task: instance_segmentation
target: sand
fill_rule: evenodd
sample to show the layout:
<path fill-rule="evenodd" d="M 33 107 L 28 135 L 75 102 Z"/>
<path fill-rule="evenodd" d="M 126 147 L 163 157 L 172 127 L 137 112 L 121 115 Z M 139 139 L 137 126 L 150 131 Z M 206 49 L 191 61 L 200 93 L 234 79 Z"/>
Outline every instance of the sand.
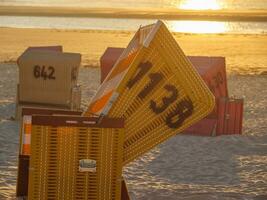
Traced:
<path fill-rule="evenodd" d="M 263 75 L 229 75 L 228 80 L 229 88 L 231 95 L 241 96 L 245 96 L 245 106 L 243 132 L 243 136 L 200 137 L 177 135 L 129 165 L 123 170 L 126 177 L 130 192 L 133 199 L 148 200 L 160 200 L 167 199 L 174 200 L 178 199 L 193 200 L 211 200 L 215 199 L 232 200 L 265 200 L 267 196 L 267 112 L 266 104 L 267 102 L 267 93 L 265 87 L 267 84 L 267 76 Z M 18 143 L 19 136 L 18 132 L 19 128 L 18 123 L 13 121 L 7 120 L 15 113 L 15 97 L 18 69 L 15 64 L 0 64 L 0 145 L 1 149 L 0 154 L 0 199 L 13 199 L 15 193 L 17 162 Z M 82 86 L 83 91 L 82 98 L 83 105 L 85 106 L 96 91 L 99 84 L 99 68 L 82 68 L 80 72 L 79 82 Z"/>
<path fill-rule="evenodd" d="M 97 67 L 99 64 L 99 58 L 108 46 L 122 47 L 126 47 L 133 35 L 133 32 L 88 30 L 64 30 L 32 29 L 0 28 L 0 62 L 15 62 L 17 58 L 28 46 L 51 45 L 64 45 L 64 51 L 79 52 L 83 54 L 83 65 L 88 66 L 93 66 Z M 267 73 L 267 34 L 260 35 L 216 34 L 190 34 L 174 33 L 175 38 L 187 55 L 220 56 L 226 57 L 227 67 L 228 72 L 233 72 L 241 74 L 256 74 Z"/>
<path fill-rule="evenodd" d="M 266 70 L 267 65 L 266 54 L 266 35 L 200 35 L 176 34 L 176 39 L 188 55 L 207 55 L 226 56 L 227 61 L 228 81 L 230 95 L 245 97 L 243 136 L 198 137 L 178 135 L 165 142 L 126 167 L 124 171 L 132 198 L 140 200 L 161 200 L 165 199 L 176 200 L 211 200 L 215 199 L 224 200 L 267 200 L 267 192 L 267 92 L 266 88 L 267 82 Z M 14 62 L 19 54 L 28 46 L 62 44 L 66 51 L 82 52 L 83 56 L 83 65 L 88 67 L 81 68 L 79 75 L 79 82 L 82 86 L 82 103 L 84 109 L 98 88 L 100 78 L 98 64 L 99 57 L 107 46 L 115 46 L 124 47 L 132 36 L 130 32 L 42 30 L 0 28 L 0 45 L 0 168 L 0 199 L 14 199 L 16 182 L 19 129 L 19 123 L 8 119 L 15 113 L 15 99 L 18 68 Z"/>

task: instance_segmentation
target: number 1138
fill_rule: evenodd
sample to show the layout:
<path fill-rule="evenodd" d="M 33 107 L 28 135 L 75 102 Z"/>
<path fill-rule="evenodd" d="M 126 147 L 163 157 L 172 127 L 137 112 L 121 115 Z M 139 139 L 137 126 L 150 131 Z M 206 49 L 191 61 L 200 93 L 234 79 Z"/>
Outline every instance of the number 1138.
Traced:
<path fill-rule="evenodd" d="M 184 121 L 193 114 L 194 107 L 192 102 L 189 97 L 184 98 L 178 102 L 176 101 L 179 96 L 179 92 L 175 86 L 171 84 L 166 84 L 163 88 L 169 95 L 162 98 L 161 103 L 156 103 L 152 98 L 149 102 L 149 107 L 155 114 L 159 114 L 165 111 L 171 105 L 176 102 L 175 107 L 172 111 L 168 113 L 165 119 L 166 125 L 171 128 L 178 128 L 182 126 Z M 148 76 L 150 80 L 141 91 L 137 95 L 141 100 L 145 99 L 156 87 L 160 82 L 164 80 L 164 78 L 162 74 L 158 72 L 154 73 L 149 73 Z M 143 78 L 152 67 L 152 63 L 148 62 L 138 64 L 138 72 L 128 81 L 127 86 L 130 89 Z"/>

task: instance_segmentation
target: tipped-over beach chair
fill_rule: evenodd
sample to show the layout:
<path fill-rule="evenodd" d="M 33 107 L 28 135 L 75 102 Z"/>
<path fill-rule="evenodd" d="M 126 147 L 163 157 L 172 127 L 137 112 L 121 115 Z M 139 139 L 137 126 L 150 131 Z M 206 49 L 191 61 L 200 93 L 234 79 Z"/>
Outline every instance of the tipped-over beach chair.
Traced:
<path fill-rule="evenodd" d="M 243 108 L 244 98 L 229 97 L 228 92 L 226 70 L 225 58 L 223 57 L 192 56 L 187 56 L 194 66 L 211 91 L 214 95 L 216 100 L 216 106 L 211 114 L 206 117 L 185 130 L 184 129 L 184 134 L 188 134 L 198 136 L 215 136 L 237 134 L 242 134 L 242 128 Z M 117 60 L 123 52 L 125 48 L 112 47 L 108 47 L 103 54 L 100 59 L 101 83 L 106 77 L 113 67 Z"/>
<path fill-rule="evenodd" d="M 125 119 L 125 135 L 123 159 L 123 164 L 125 165 L 177 133 L 179 133 L 206 116 L 213 110 L 215 102 L 214 97 L 202 79 L 166 27 L 163 22 L 159 21 L 155 24 L 143 27 L 139 29 L 127 47 L 123 52 L 106 78 L 101 85 L 85 114 L 89 116 L 92 113 L 101 116 L 117 117 Z"/>

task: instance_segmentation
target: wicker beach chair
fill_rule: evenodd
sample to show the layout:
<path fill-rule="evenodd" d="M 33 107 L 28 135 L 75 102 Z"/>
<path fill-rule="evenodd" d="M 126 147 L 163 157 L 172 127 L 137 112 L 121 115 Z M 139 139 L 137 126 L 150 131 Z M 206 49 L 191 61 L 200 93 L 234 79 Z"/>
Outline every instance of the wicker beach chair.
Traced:
<path fill-rule="evenodd" d="M 74 199 L 117 199 L 128 200 L 129 198 L 126 184 L 122 176 L 122 148 L 124 137 L 123 120 L 102 118 L 100 122 L 98 117 L 81 117 L 81 112 L 62 110 L 55 110 L 28 108 L 23 108 L 22 115 L 20 141 L 20 147 L 16 196 L 21 197 L 26 196 L 30 199 L 63 199 L 67 198 Z M 81 165 L 89 161 L 96 165 L 92 169 L 84 167 L 83 170 Z"/>
<path fill-rule="evenodd" d="M 123 52 L 108 75 L 104 80 L 88 108 L 85 115 L 95 114 L 101 116 L 117 117 L 125 119 L 125 138 L 124 145 L 123 164 L 125 165 L 172 136 L 179 133 L 206 116 L 212 111 L 215 103 L 214 97 L 204 82 L 183 52 L 163 22 L 159 21 L 152 25 L 141 27 L 137 32 L 127 47 Z"/>

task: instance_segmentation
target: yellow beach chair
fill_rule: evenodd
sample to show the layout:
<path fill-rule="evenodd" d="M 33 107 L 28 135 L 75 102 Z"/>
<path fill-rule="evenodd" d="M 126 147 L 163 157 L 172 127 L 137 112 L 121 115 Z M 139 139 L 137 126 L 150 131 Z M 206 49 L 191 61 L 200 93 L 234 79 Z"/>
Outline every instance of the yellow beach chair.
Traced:
<path fill-rule="evenodd" d="M 125 135 L 123 159 L 124 165 L 130 162 L 141 155 L 172 136 L 182 131 L 207 115 L 213 110 L 214 104 L 214 97 L 204 82 L 181 49 L 163 22 L 159 21 L 155 24 L 143 27 L 139 29 L 127 47 L 119 58 L 111 71 L 105 79 L 92 101 L 85 115 L 95 114 L 101 116 L 117 117 L 125 119 Z"/>
<path fill-rule="evenodd" d="M 104 199 L 120 199 L 121 194 L 122 168 L 122 148 L 124 137 L 123 120 L 117 119 L 103 118 L 100 123 L 96 117 L 93 118 L 72 116 L 47 116 L 32 116 L 32 130 L 31 145 L 32 153 L 30 158 L 28 199 L 36 199 L 40 200 L 45 199 Z"/>

